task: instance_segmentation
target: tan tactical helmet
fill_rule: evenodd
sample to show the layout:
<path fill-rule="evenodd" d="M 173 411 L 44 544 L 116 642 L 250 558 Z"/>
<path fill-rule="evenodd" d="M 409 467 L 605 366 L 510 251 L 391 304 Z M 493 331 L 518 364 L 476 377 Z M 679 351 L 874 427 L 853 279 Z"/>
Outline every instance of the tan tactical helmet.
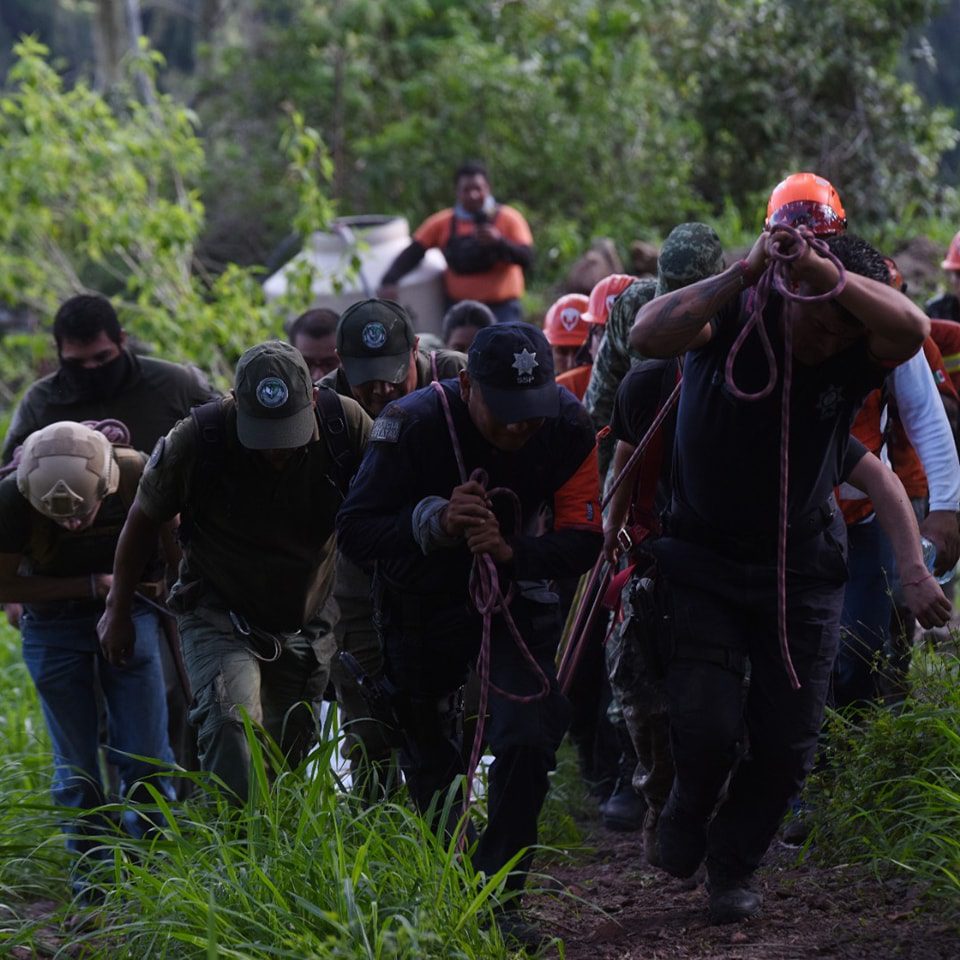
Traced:
<path fill-rule="evenodd" d="M 110 441 L 103 434 L 77 422 L 61 421 L 40 429 L 26 438 L 17 472 L 18 489 L 38 512 L 54 520 L 63 520 L 88 515 L 107 496 L 117 491 L 119 483 L 119 469 Z"/>

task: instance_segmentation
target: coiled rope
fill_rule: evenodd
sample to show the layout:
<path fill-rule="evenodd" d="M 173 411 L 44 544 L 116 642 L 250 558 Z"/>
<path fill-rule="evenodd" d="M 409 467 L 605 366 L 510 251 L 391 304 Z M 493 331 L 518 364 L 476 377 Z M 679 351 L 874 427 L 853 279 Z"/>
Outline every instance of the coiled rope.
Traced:
<path fill-rule="evenodd" d="M 768 247 L 769 261 L 755 287 L 750 316 L 740 331 L 727 357 L 725 368 L 726 386 L 735 398 L 749 402 L 759 401 L 770 395 L 776 384 L 778 373 L 776 357 L 763 321 L 763 316 L 772 290 L 776 290 L 785 300 L 801 303 L 814 303 L 832 300 L 842 292 L 846 283 L 846 273 L 843 266 L 824 241 L 817 238 L 808 230 L 779 225 L 776 230 L 788 235 L 786 240 L 772 241 Z M 800 689 L 800 684 L 790 655 L 786 618 L 786 561 L 788 518 L 790 398 L 793 370 L 792 342 L 793 332 L 791 322 L 783 323 L 784 348 L 781 405 L 779 457 L 779 508 L 777 542 L 778 635 L 781 656 L 793 690 Z M 802 257 L 809 248 L 832 262 L 839 272 L 837 282 L 831 290 L 818 295 L 800 295 L 792 289 L 790 265 Z M 740 389 L 735 383 L 734 370 L 737 357 L 747 338 L 754 329 L 758 332 L 765 353 L 769 374 L 767 383 L 759 392 L 749 393 Z"/>

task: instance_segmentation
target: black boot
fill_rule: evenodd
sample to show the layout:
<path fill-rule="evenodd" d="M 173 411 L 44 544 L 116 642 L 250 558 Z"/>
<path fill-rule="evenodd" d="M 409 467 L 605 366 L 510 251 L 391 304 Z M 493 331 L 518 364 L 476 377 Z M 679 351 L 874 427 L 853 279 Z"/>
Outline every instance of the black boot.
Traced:
<path fill-rule="evenodd" d="M 763 904 L 763 896 L 756 890 L 751 873 L 737 877 L 717 868 L 708 866 L 709 916 L 711 924 L 726 924 L 740 922 L 754 916 L 760 912 Z"/>
<path fill-rule="evenodd" d="M 638 761 L 630 739 L 625 730 L 620 738 L 622 751 L 620 761 L 619 777 L 611 795 L 600 807 L 603 823 L 608 829 L 623 832 L 637 831 L 642 828 L 647 807 L 645 800 L 633 789 L 633 777 Z"/>

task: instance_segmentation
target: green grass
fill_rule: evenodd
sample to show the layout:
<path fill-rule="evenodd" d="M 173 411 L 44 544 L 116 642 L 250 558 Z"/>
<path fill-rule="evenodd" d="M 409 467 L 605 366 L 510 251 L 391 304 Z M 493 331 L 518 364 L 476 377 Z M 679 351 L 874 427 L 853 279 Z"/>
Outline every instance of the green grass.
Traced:
<path fill-rule="evenodd" d="M 78 911 L 95 922 L 77 927 L 63 925 L 79 914 L 67 884 L 70 864 L 58 828 L 58 811 L 49 803 L 49 747 L 32 683 L 20 659 L 18 635 L 4 626 L 0 633 L 0 956 L 8 956 L 15 945 L 37 956 L 49 956 L 64 944 L 90 958 L 420 958 L 496 958 L 510 955 L 490 925 L 490 910 L 501 899 L 505 869 L 491 879 L 476 875 L 453 842 L 444 843 L 401 801 L 366 808 L 341 788 L 330 762 L 338 746 L 336 731 L 328 726 L 322 743 L 299 769 L 282 771 L 271 781 L 262 774 L 245 809 L 232 809 L 201 774 L 194 799 L 173 809 L 153 790 L 154 802 L 165 811 L 170 827 L 148 843 L 117 834 L 103 840 L 111 855 L 95 876 L 105 898 L 101 907 Z M 580 846 L 580 837 L 573 818 L 585 804 L 571 756 L 566 755 L 543 816 L 545 852 L 537 861 L 546 865 Z M 264 760 L 255 770 L 277 765 L 250 729 L 251 745 Z"/>
<path fill-rule="evenodd" d="M 960 903 L 960 672 L 958 658 L 927 652 L 914 656 L 912 697 L 895 710 L 875 707 L 850 720 L 834 714 L 829 723 L 826 769 L 811 780 L 806 794 L 816 817 L 813 839 L 818 856 L 832 863 L 850 862 L 870 864 L 881 876 L 905 875 L 925 885 L 933 897 Z"/>

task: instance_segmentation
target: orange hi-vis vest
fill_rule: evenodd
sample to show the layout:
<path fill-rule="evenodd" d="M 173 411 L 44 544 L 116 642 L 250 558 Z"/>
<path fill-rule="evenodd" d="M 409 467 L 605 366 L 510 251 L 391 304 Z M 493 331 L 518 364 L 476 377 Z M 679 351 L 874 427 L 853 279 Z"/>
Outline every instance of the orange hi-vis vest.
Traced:
<path fill-rule="evenodd" d="M 928 491 L 926 476 L 920 459 L 908 439 L 893 402 L 885 404 L 883 390 L 874 390 L 866 399 L 850 431 L 872 453 L 888 462 L 901 480 L 909 498 L 927 497 Z M 846 484 L 835 491 L 847 525 L 852 526 L 873 514 L 873 502 Z M 922 347 L 940 393 L 960 402 L 960 398 L 946 370 L 943 357 L 936 343 L 928 336 Z"/>

